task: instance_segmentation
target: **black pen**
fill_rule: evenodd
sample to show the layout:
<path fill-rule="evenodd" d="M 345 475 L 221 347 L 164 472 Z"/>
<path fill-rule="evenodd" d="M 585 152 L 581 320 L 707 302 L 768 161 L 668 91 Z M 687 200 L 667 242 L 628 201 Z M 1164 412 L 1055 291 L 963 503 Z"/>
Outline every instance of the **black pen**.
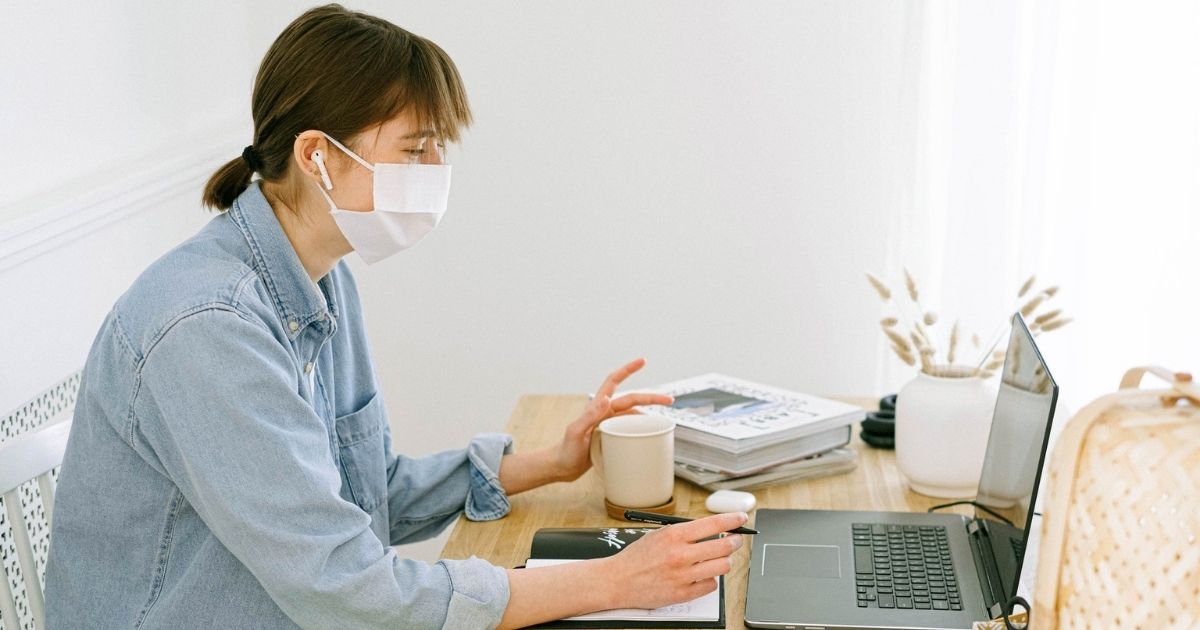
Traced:
<path fill-rule="evenodd" d="M 666 525 L 694 521 L 690 518 L 643 512 L 633 510 L 625 510 L 624 515 L 626 520 Z M 728 532 L 729 533 L 744 534 L 760 534 L 757 530 L 745 527 L 739 527 Z"/>

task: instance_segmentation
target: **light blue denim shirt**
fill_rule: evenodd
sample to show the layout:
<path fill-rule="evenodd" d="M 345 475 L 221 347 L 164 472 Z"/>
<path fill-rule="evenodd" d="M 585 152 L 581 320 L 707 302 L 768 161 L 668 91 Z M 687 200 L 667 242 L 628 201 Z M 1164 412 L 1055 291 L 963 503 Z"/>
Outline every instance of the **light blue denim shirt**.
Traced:
<path fill-rule="evenodd" d="M 510 594 L 506 570 L 475 557 L 427 563 L 399 557 L 390 546 L 434 537 L 464 512 L 472 520 L 493 520 L 508 514 L 509 501 L 497 479 L 501 458 L 513 449 L 510 435 L 479 433 L 466 448 L 418 458 L 393 455 L 388 420 L 373 371 L 356 284 L 344 262 L 315 284 L 308 277 L 256 182 L 228 210 L 148 268 L 108 313 L 87 359 L 57 493 L 46 577 L 47 620 L 50 628 L 491 628 L 499 624 Z"/>

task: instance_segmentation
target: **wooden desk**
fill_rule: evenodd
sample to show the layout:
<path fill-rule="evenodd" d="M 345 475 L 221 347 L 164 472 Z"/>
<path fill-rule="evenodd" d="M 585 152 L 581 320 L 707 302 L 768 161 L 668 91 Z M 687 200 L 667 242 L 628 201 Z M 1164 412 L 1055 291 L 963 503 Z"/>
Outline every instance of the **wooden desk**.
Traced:
<path fill-rule="evenodd" d="M 474 522 L 460 516 L 442 553 L 443 558 L 461 559 L 474 555 L 504 567 L 520 566 L 526 562 L 534 533 L 542 527 L 607 527 L 628 526 L 628 521 L 609 519 L 604 507 L 602 484 L 593 468 L 573 483 L 558 483 L 530 490 L 511 498 L 511 513 L 500 521 Z M 849 473 L 779 485 L 755 491 L 758 507 L 906 511 L 922 511 L 943 501 L 909 492 L 894 464 L 894 451 L 874 449 L 861 442 L 856 426 L 851 444 L 860 454 L 859 466 Z M 559 443 L 566 425 L 577 417 L 588 401 L 585 395 L 530 395 L 521 397 L 506 428 L 513 435 L 516 450 L 536 449 Z M 743 628 L 750 544 L 735 552 L 732 571 L 726 576 L 726 628 Z M 676 515 L 697 518 L 710 515 L 703 504 L 709 492 L 686 481 L 675 479 Z M 841 398 L 865 408 L 874 408 L 875 399 Z"/>

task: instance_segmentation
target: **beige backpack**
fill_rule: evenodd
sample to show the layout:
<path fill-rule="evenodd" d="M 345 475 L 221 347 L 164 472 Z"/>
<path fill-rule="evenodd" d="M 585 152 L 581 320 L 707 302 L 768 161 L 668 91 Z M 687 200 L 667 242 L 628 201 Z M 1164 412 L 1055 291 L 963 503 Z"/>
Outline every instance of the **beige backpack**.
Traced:
<path fill-rule="evenodd" d="M 1200 628 L 1200 389 L 1189 375 L 1151 366 L 1128 370 L 1118 392 L 1101 397 L 1080 411 L 1065 427 L 1055 446 L 1047 473 L 1042 535 L 1032 604 L 1031 627 L 1040 630 L 1079 628 Z M 1140 389 L 1141 379 L 1148 371 L 1171 385 L 1159 390 Z"/>

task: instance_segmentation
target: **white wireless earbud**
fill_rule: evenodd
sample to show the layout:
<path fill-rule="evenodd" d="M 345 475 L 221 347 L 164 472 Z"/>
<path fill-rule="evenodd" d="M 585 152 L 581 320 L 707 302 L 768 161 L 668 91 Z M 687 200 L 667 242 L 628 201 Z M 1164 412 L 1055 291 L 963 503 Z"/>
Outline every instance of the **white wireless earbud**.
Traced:
<path fill-rule="evenodd" d="M 323 161 L 323 157 L 320 150 L 315 150 L 312 154 L 312 160 L 316 163 L 326 190 L 332 190 L 333 187 L 326 168 Z"/>

